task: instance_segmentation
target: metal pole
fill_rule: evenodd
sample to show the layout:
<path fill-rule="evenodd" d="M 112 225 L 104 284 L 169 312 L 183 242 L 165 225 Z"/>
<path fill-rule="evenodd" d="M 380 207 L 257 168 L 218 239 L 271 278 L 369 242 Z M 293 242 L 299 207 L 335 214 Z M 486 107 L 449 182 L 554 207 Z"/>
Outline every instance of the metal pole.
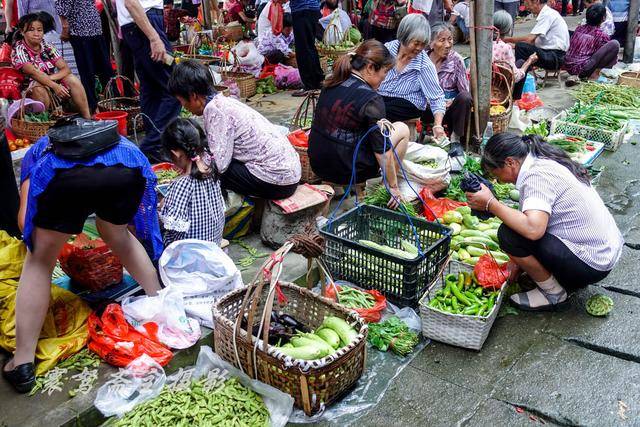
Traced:
<path fill-rule="evenodd" d="M 638 17 L 640 2 L 640 0 L 630 0 L 629 7 L 629 13 L 628 20 L 626 37 L 626 41 L 624 47 L 623 61 L 626 63 L 633 63 L 635 45 L 636 35 L 636 30 L 638 22 Z"/>
<path fill-rule="evenodd" d="M 475 140 L 479 142 L 479 112 L 478 93 L 477 70 L 476 41 L 476 33 L 474 29 L 476 24 L 475 11 L 475 0 L 471 0 L 469 8 L 470 10 L 470 55 L 471 62 L 470 67 L 471 92 L 473 103 L 473 126 L 468 126 L 474 129 Z M 469 150 L 469 139 L 468 137 L 465 146 L 465 150 Z"/>
<path fill-rule="evenodd" d="M 489 115 L 491 95 L 492 65 L 492 54 L 493 32 L 491 28 L 493 24 L 494 1 L 476 1 L 475 4 L 475 42 L 477 64 L 476 68 L 477 74 L 477 102 L 479 106 L 478 116 L 479 120 L 479 127 L 478 132 L 483 132 L 489 119 Z"/>

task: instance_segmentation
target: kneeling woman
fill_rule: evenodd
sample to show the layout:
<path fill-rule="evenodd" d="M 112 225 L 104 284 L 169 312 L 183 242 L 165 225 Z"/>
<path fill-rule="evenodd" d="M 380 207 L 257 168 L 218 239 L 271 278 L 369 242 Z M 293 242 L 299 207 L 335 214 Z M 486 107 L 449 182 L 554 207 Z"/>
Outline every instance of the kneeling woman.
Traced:
<path fill-rule="evenodd" d="M 75 161 L 59 157 L 48 149 L 49 137 L 43 137 L 30 148 L 23 160 L 19 222 L 28 249 L 18 287 L 16 301 L 16 349 L 13 358 L 6 363 L 2 373 L 18 392 L 27 393 L 35 385 L 34 362 L 36 347 L 49 304 L 51 289 L 51 275 L 63 245 L 72 235 L 80 233 L 88 216 L 95 212 L 97 231 L 110 248 L 120 259 L 127 270 L 150 296 L 161 290 L 156 271 L 145 249 L 137 238 L 143 240 L 154 259 L 160 258 L 162 247 L 156 211 L 155 176 L 147 159 L 134 144 L 122 138 L 119 144 L 87 159 Z M 137 239 L 128 230 L 129 222 L 135 224 Z"/>
<path fill-rule="evenodd" d="M 283 199 L 291 196 L 296 190 L 301 177 L 301 167 L 298 155 L 286 136 L 279 131 L 277 127 L 255 110 L 243 103 L 215 91 L 212 76 L 208 68 L 200 63 L 189 59 L 175 66 L 168 85 L 170 91 L 188 111 L 204 118 L 204 126 L 210 150 L 216 167 L 219 172 L 222 187 L 243 195 L 267 199 Z"/>
<path fill-rule="evenodd" d="M 393 57 L 383 44 L 375 40 L 368 40 L 358 47 L 354 53 L 344 56 L 335 64 L 332 76 L 326 81 L 317 103 L 316 110 L 310 134 L 308 154 L 312 170 L 324 180 L 337 184 L 348 184 L 355 166 L 356 183 L 361 183 L 378 175 L 381 168 L 392 193 L 396 198 L 400 197 L 396 176 L 397 164 L 391 148 L 393 144 L 400 159 L 404 157 L 409 136 L 409 129 L 403 122 L 394 123 L 389 140 L 386 144 L 382 133 L 377 129 L 370 131 L 360 146 L 354 163 L 354 151 L 360 139 L 385 116 L 384 100 L 376 91 L 394 62 Z M 394 198 L 389 202 L 394 206 Z"/>
<path fill-rule="evenodd" d="M 514 210 L 500 203 L 485 186 L 478 193 L 467 193 L 470 206 L 474 209 L 489 211 L 503 221 L 498 233 L 501 248 L 510 255 L 513 261 L 537 283 L 538 287 L 528 292 L 516 294 L 511 297 L 512 303 L 523 310 L 539 311 L 552 310 L 566 304 L 567 292 L 603 280 L 609 273 L 620 257 L 623 243 L 623 239 L 612 216 L 594 188 L 590 184 L 590 177 L 584 168 L 570 159 L 565 152 L 532 136 L 521 137 L 510 133 L 502 133 L 489 139 L 482 158 L 482 168 L 503 182 L 515 183 L 520 195 L 520 210 Z"/>

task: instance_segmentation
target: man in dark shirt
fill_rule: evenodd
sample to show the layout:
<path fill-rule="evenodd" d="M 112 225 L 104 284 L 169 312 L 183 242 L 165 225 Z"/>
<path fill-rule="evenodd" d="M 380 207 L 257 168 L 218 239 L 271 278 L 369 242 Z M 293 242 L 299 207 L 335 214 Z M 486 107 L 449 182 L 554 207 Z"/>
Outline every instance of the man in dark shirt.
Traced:
<path fill-rule="evenodd" d="M 61 37 L 62 41 L 70 41 L 73 49 L 79 75 L 86 93 L 89 107 L 91 112 L 95 111 L 97 104 L 95 76 L 98 76 L 103 88 L 113 75 L 108 49 L 102 31 L 102 25 L 98 11 L 93 0 L 56 0 L 56 10 L 60 17 L 63 27 Z"/>

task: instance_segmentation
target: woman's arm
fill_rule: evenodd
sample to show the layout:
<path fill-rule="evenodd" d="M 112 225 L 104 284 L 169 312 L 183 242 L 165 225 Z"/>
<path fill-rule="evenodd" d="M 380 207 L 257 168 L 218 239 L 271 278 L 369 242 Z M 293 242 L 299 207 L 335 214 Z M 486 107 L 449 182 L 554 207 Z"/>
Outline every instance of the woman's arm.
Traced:
<path fill-rule="evenodd" d="M 36 68 L 36 67 L 29 63 L 25 63 L 21 68 L 22 72 L 30 77 L 43 86 L 51 89 L 59 96 L 63 98 L 69 97 L 70 95 L 68 91 L 65 87 L 53 80 L 50 76 Z"/>
<path fill-rule="evenodd" d="M 13 4 L 12 4 L 14 0 L 5 0 L 5 4 L 4 11 L 6 23 L 7 29 L 6 27 L 6 32 L 8 32 L 14 28 L 10 25 L 13 20 Z"/>
<path fill-rule="evenodd" d="M 25 179 L 21 185 L 20 190 L 20 199 L 18 215 L 18 226 L 21 232 L 24 231 L 24 227 L 26 215 L 27 204 L 30 184 L 30 179 Z"/>
<path fill-rule="evenodd" d="M 71 70 L 66 62 L 63 58 L 59 58 L 55 63 L 55 65 L 58 70 L 58 72 L 53 74 L 48 77 L 54 81 L 58 81 L 62 80 L 71 74 Z"/>

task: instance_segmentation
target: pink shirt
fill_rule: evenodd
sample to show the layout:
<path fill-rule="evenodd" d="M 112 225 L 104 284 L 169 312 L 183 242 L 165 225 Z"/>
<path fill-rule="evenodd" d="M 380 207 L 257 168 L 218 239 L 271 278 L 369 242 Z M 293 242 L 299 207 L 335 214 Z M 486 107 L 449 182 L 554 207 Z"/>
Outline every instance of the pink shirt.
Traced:
<path fill-rule="evenodd" d="M 262 115 L 247 105 L 235 99 L 218 94 L 206 105 L 203 115 L 205 130 L 209 144 L 216 166 L 221 173 L 225 172 L 233 159 L 243 163 L 252 175 L 261 180 L 271 184 L 280 185 L 289 185 L 298 183 L 301 177 L 301 168 L 299 156 L 285 135 Z"/>
<path fill-rule="evenodd" d="M 524 70 L 518 68 L 515 63 L 515 56 L 513 48 L 507 43 L 499 39 L 493 42 L 493 62 L 505 62 L 509 64 L 512 68 L 514 73 L 515 81 L 519 81 L 523 78 L 525 74 Z"/>

